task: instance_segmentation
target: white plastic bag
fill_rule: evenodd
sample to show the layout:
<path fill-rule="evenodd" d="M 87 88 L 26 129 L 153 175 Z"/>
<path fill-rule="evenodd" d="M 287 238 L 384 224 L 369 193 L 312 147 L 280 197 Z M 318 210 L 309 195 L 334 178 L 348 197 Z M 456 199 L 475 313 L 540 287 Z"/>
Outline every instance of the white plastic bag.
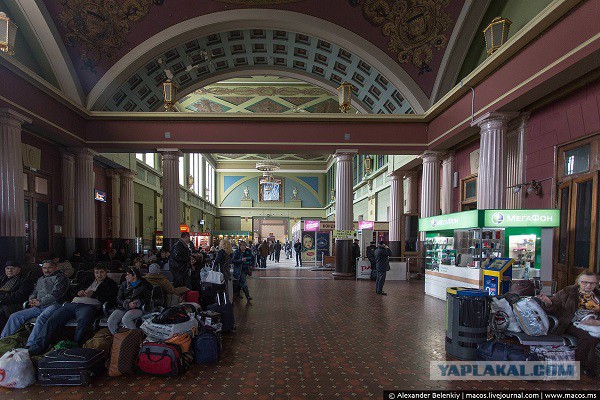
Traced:
<path fill-rule="evenodd" d="M 492 299 L 491 308 L 492 314 L 498 313 L 502 315 L 506 315 L 507 319 L 507 324 L 505 328 L 506 330 L 517 333 L 522 331 L 515 317 L 514 312 L 508 301 L 504 298 L 500 299 L 493 297 Z M 499 329 L 502 331 L 505 329 Z"/>
<path fill-rule="evenodd" d="M 589 325 L 583 324 L 580 322 L 574 322 L 573 325 L 577 328 L 587 331 L 591 336 L 598 338 L 600 338 L 600 326 Z M 582 322 L 587 319 L 594 319 L 594 316 L 590 315 L 584 318 L 583 317 Z"/>
<path fill-rule="evenodd" d="M 35 383 L 36 380 L 34 367 L 30 359 L 28 351 L 25 349 L 14 349 L 4 354 L 0 359 L 0 386 L 8 388 L 25 388 Z"/>

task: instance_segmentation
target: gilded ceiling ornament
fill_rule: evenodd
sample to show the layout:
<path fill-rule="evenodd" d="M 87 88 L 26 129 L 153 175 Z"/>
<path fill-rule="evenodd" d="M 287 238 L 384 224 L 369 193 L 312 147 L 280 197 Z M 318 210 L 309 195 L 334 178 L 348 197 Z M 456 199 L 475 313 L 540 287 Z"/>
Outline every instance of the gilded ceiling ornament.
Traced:
<path fill-rule="evenodd" d="M 234 95 L 237 96 L 290 96 L 297 95 L 318 96 L 327 94 L 331 94 L 322 88 L 305 88 L 283 87 L 268 86 L 254 87 L 236 87 L 232 88 L 226 87 L 212 86 L 214 87 L 206 87 L 199 89 L 194 92 L 196 94 L 208 94 L 220 96 Z"/>
<path fill-rule="evenodd" d="M 402 63 L 410 61 L 422 72 L 428 72 L 433 53 L 432 48 L 440 50 L 444 48 L 447 42 L 447 38 L 443 33 L 452 25 L 451 17 L 444 11 L 450 0 L 366 0 L 363 4 L 363 15 L 373 26 L 382 26 L 383 35 L 390 37 L 389 50 L 397 55 L 398 61 Z"/>
<path fill-rule="evenodd" d="M 304 0 L 215 0 L 215 1 L 223 3 L 235 4 L 244 5 L 258 5 L 256 6 L 273 5 L 291 3 L 303 1 Z"/>
<path fill-rule="evenodd" d="M 84 62 L 84 67 L 95 73 L 95 66 L 104 58 L 110 60 L 114 58 L 114 53 L 125 44 L 125 36 L 130 30 L 129 22 L 137 22 L 144 18 L 149 12 L 152 4 L 152 0 L 60 0 L 63 7 L 58 20 L 67 31 L 66 36 L 67 43 L 72 46 L 79 44 L 81 48 L 81 57 Z"/>

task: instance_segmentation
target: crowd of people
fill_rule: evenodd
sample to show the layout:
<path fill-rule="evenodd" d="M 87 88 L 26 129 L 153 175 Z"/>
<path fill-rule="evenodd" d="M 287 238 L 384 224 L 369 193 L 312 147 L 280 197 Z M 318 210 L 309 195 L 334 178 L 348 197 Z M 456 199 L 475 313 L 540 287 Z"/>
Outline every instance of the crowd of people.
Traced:
<path fill-rule="evenodd" d="M 112 251 L 101 250 L 97 255 L 91 249 L 82 257 L 80 251 L 75 251 L 70 259 L 61 261 L 56 255 L 38 265 L 30 255 L 24 264 L 8 260 L 0 277 L 0 339 L 13 335 L 28 321 L 36 320 L 26 344 L 31 356 L 43 354 L 51 344 L 53 337 L 70 321 L 77 321 L 73 341 L 80 346 L 90 335 L 94 323 L 107 309 L 111 311 L 107 321 L 109 331 L 114 335 L 120 327 L 132 329 L 138 325 L 147 305 L 151 300 L 153 288 L 160 287 L 165 299 L 163 306 L 177 305 L 184 300 L 186 293 L 193 291 L 200 297 L 211 285 L 203 280 L 210 270 L 221 272 L 225 281 L 218 289 L 226 292 L 226 302 L 234 302 L 234 297 L 243 299 L 242 291 L 248 303 L 252 300 L 246 278 L 256 266 L 256 258 L 251 248 L 244 242 L 237 243 L 234 250 L 228 239 L 221 240 L 218 246 L 207 249 L 195 249 L 191 246 L 189 233 L 184 232 L 170 251 L 164 248 L 157 252 L 150 251 L 142 256 L 127 253 L 127 249 Z M 91 269 L 82 269 L 90 263 L 94 263 Z"/>

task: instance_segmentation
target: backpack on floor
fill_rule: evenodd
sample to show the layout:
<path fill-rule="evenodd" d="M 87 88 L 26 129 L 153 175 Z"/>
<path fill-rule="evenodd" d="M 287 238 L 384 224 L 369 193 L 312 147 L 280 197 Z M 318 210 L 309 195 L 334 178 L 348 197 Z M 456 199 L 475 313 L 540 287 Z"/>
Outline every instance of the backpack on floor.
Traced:
<path fill-rule="evenodd" d="M 141 347 L 144 337 L 143 332 L 139 329 L 125 329 L 117 332 L 114 336 L 111 349 L 108 375 L 114 377 L 122 375 L 131 374 L 135 371 L 135 367 L 140 347 Z"/>
<path fill-rule="evenodd" d="M 196 337 L 194 343 L 195 360 L 197 364 L 209 364 L 218 362 L 221 349 L 219 339 L 216 332 L 208 328 L 206 329 L 202 329 Z"/>
<path fill-rule="evenodd" d="M 189 365 L 185 358 L 180 346 L 168 343 L 145 342 L 142 346 L 139 351 L 136 367 L 136 371 L 153 375 L 162 376 L 176 376 L 186 371 Z"/>
<path fill-rule="evenodd" d="M 82 348 L 90 348 L 94 349 L 103 350 L 106 358 L 110 356 L 113 340 L 113 336 L 110 332 L 108 328 L 104 328 L 95 333 L 93 337 L 83 344 Z"/>

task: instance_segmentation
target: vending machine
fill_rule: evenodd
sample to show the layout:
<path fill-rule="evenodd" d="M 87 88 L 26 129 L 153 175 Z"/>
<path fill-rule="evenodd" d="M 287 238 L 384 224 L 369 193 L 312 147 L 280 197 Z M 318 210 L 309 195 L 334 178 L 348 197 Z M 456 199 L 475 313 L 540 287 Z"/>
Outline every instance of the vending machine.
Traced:
<path fill-rule="evenodd" d="M 487 292 L 491 296 L 500 295 L 506 293 L 510 290 L 510 284 L 512 277 L 512 266 L 515 260 L 511 258 L 495 258 L 486 265 L 483 269 L 483 290 Z"/>

